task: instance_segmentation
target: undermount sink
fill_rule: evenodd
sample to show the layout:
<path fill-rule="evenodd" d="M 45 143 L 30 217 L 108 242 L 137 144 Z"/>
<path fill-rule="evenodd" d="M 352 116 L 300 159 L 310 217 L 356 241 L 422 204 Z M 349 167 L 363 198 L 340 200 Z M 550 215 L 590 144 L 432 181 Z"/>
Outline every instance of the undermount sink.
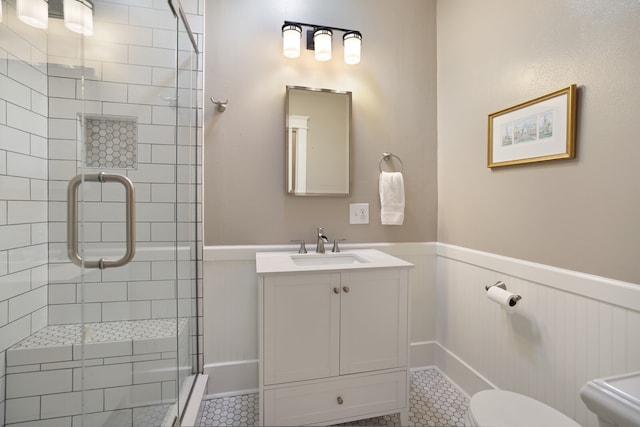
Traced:
<path fill-rule="evenodd" d="M 369 261 L 353 253 L 331 253 L 329 254 L 294 254 L 290 255 L 292 260 L 296 265 L 301 266 L 326 265 L 338 265 L 366 263 Z"/>
<path fill-rule="evenodd" d="M 270 252 L 256 252 L 256 273 L 261 274 L 273 274 L 320 271 L 333 272 L 338 271 L 368 269 L 379 269 L 412 266 L 413 264 L 375 249 L 352 249 L 341 252 L 313 253 L 302 254 L 295 252 L 276 251 Z"/>

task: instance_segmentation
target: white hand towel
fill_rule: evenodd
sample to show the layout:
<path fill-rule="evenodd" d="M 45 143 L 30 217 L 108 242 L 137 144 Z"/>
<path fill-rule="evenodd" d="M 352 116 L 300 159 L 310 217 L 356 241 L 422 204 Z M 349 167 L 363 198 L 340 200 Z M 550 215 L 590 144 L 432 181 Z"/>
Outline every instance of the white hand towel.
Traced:
<path fill-rule="evenodd" d="M 403 225 L 405 201 L 403 176 L 401 172 L 386 172 L 382 171 L 380 175 L 379 182 L 379 190 L 381 205 L 381 223 L 384 225 Z"/>

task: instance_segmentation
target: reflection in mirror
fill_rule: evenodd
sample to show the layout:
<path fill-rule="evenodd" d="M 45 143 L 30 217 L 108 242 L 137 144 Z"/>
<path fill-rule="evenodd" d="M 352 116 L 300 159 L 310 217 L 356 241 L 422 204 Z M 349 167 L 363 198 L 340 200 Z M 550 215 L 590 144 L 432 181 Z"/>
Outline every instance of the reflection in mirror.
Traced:
<path fill-rule="evenodd" d="M 351 92 L 343 92 L 325 89 L 316 89 L 293 86 L 287 86 L 286 107 L 286 135 L 287 193 L 299 196 L 347 196 L 350 192 L 350 136 L 351 114 Z"/>

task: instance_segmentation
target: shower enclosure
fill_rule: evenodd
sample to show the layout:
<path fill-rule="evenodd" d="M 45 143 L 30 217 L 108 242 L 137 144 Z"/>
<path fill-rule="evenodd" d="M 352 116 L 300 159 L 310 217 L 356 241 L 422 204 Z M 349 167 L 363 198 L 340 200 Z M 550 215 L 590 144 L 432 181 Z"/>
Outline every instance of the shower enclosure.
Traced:
<path fill-rule="evenodd" d="M 201 76 L 197 34 L 191 32 L 186 16 L 199 20 L 199 2 L 175 0 L 56 0 L 0 0 L 0 279 L 0 421 L 1 425 L 58 426 L 173 426 L 181 417 L 199 366 L 197 298 L 202 243 L 200 239 L 200 156 Z M 64 25 L 74 6 L 94 10 L 83 18 L 93 25 L 92 32 L 82 35 L 78 26 Z M 46 28 L 18 15 L 25 7 L 45 7 Z"/>

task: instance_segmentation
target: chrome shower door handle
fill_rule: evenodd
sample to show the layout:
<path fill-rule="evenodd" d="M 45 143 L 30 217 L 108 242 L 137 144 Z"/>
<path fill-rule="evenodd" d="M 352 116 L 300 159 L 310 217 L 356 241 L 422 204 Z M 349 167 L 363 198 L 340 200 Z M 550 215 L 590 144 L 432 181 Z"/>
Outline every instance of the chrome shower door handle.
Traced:
<path fill-rule="evenodd" d="M 78 175 L 71 179 L 68 186 L 67 198 L 68 202 L 67 209 L 67 237 L 68 255 L 70 259 L 74 264 L 88 268 L 98 268 L 103 269 L 113 267 L 119 267 L 125 265 L 132 260 L 135 254 L 135 226 L 136 222 L 135 215 L 135 193 L 134 186 L 131 180 L 123 175 L 100 172 L 97 174 L 92 174 Z M 83 182 L 120 182 L 125 188 L 126 210 L 126 253 L 122 258 L 115 260 L 110 260 L 103 258 L 93 261 L 84 261 L 78 251 L 78 221 L 77 190 Z"/>

